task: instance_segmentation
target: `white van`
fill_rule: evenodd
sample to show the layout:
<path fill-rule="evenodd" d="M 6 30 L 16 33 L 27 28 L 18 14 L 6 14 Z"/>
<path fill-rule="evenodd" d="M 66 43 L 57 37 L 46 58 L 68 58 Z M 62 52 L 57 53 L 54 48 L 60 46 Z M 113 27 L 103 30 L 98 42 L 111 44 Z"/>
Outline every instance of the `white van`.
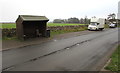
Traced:
<path fill-rule="evenodd" d="M 113 28 L 117 27 L 117 23 L 115 22 L 109 24 L 109 28 Z"/>
<path fill-rule="evenodd" d="M 104 28 L 105 23 L 105 19 L 101 18 L 91 18 L 90 25 L 89 23 L 88 30 L 103 30 Z"/>

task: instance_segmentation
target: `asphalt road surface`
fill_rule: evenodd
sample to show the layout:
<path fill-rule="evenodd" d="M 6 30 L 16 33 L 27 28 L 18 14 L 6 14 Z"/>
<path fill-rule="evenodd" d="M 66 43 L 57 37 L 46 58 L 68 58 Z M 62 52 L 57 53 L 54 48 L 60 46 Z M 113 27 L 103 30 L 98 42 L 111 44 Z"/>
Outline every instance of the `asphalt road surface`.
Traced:
<path fill-rule="evenodd" d="M 103 65 L 104 62 L 105 64 L 105 60 L 110 52 L 113 51 L 115 45 L 117 44 L 118 40 L 118 28 L 114 28 L 116 29 L 108 29 L 101 31 L 97 31 L 93 33 L 88 34 L 69 38 L 56 40 L 55 39 L 48 42 L 43 43 L 38 45 L 34 45 L 20 48 L 13 49 L 5 51 L 2 52 L 3 60 L 3 71 L 96 71 L 100 70 Z"/>

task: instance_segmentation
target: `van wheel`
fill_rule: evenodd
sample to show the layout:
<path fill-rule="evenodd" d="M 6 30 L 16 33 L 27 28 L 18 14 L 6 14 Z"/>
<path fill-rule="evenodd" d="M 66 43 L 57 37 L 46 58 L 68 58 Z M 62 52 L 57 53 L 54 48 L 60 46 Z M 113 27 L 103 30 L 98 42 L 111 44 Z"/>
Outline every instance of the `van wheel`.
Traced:
<path fill-rule="evenodd" d="M 97 27 L 95 30 L 98 31 Z"/>
<path fill-rule="evenodd" d="M 88 29 L 89 31 L 91 30 L 89 29 Z"/>
<path fill-rule="evenodd" d="M 101 31 L 105 28 L 99 28 L 100 32 Z"/>

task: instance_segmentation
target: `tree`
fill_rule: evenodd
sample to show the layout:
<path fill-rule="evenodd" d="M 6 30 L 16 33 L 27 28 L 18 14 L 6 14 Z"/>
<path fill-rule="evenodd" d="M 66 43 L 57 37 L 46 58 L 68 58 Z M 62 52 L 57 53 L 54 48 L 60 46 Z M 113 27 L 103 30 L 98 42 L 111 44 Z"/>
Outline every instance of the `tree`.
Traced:
<path fill-rule="evenodd" d="M 80 24 L 89 24 L 90 23 L 90 19 L 87 18 L 87 16 L 83 19 L 82 17 L 80 20 Z"/>
<path fill-rule="evenodd" d="M 116 15 L 115 13 L 111 13 L 113 14 L 109 14 L 107 19 L 115 19 Z"/>
<path fill-rule="evenodd" d="M 82 17 L 80 20 L 80 24 L 84 24 L 84 19 Z"/>
<path fill-rule="evenodd" d="M 89 24 L 90 23 L 90 19 L 86 18 L 88 17 L 86 15 L 84 19 L 84 24 Z"/>
<path fill-rule="evenodd" d="M 70 18 L 68 19 L 68 23 L 79 23 L 79 19 L 75 17 L 74 18 Z"/>
<path fill-rule="evenodd" d="M 64 19 L 64 23 L 68 23 L 68 20 L 66 19 Z"/>
<path fill-rule="evenodd" d="M 66 22 L 62 19 L 55 19 L 54 18 L 53 23 L 63 23 Z"/>
<path fill-rule="evenodd" d="M 109 14 L 107 19 L 109 22 L 110 23 L 117 22 L 116 18 L 115 20 L 116 14 L 114 13 L 110 14 Z"/>

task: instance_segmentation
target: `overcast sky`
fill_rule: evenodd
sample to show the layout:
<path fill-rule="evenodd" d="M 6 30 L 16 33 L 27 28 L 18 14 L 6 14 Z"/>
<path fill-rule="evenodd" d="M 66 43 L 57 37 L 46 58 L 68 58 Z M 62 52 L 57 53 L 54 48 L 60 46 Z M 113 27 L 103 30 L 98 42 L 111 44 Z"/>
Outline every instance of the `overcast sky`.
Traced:
<path fill-rule="evenodd" d="M 83 17 L 88 16 L 88 18 L 91 18 L 93 16 L 106 18 L 108 14 L 113 13 L 118 13 L 118 1 L 120 0 L 0 0 L 0 22 L 15 22 L 16 18 L 17 20 L 18 15 L 36 15 L 45 16 L 49 18 L 51 22 L 54 19 L 60 19 L 58 18 L 64 19 L 71 18 L 69 17 L 85 18 Z"/>

